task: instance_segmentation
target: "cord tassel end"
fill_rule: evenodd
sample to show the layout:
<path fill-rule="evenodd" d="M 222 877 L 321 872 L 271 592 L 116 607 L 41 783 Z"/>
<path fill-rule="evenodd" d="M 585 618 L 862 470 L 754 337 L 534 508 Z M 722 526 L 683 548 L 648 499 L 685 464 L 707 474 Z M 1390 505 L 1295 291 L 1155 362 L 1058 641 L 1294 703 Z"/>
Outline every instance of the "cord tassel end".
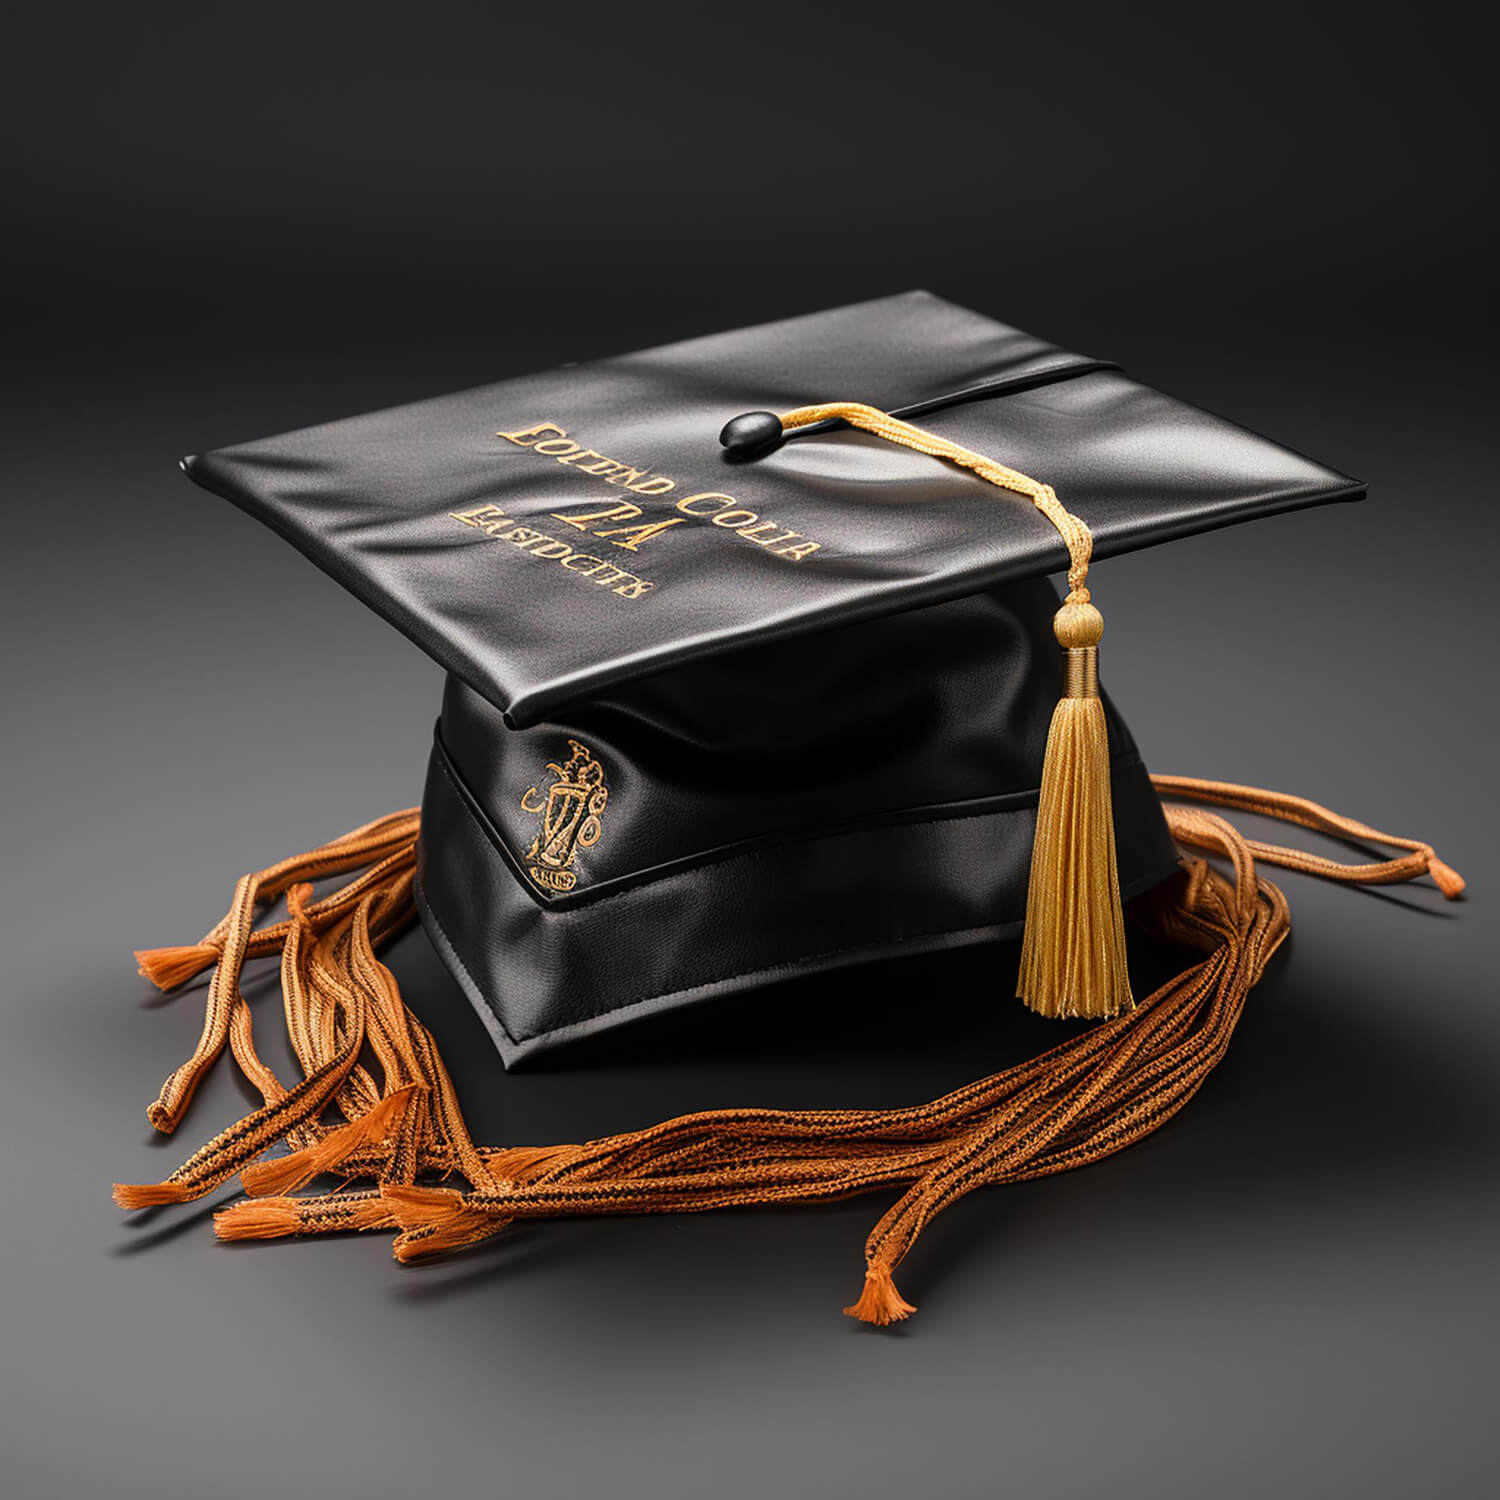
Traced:
<path fill-rule="evenodd" d="M 1067 682 L 1051 723 L 1043 767 L 1017 995 L 1033 1010 L 1051 1017 L 1110 1018 L 1132 1009 L 1114 837 L 1107 724 L 1098 686 L 1097 648 L 1103 626 L 1102 615 L 1084 599 L 1071 595 L 1055 617 L 1054 630 L 1066 653 Z"/>

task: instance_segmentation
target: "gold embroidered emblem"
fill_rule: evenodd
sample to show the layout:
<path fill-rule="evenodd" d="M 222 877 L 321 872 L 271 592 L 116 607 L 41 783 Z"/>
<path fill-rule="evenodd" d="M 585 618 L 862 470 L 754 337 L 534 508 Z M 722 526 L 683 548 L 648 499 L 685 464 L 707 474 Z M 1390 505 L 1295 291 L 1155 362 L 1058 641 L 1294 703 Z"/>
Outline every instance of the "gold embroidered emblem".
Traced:
<path fill-rule="evenodd" d="M 571 867 L 578 849 L 596 845 L 602 833 L 601 816 L 610 797 L 603 767 L 584 744 L 569 738 L 570 758 L 564 763 L 547 763 L 555 779 L 544 795 L 533 785 L 520 799 L 521 810 L 540 815 L 538 830 L 526 857 L 531 878 L 545 889 L 561 892 L 573 890 L 578 877 Z"/>

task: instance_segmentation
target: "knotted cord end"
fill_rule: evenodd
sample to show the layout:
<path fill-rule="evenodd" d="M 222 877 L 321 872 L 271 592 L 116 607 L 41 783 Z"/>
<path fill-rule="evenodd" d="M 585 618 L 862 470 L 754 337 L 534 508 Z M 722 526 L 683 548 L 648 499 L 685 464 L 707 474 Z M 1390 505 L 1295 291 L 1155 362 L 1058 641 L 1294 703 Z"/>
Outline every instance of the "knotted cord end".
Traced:
<path fill-rule="evenodd" d="M 134 951 L 139 973 L 164 992 L 178 988 L 218 961 L 221 949 L 206 942 L 192 945 L 174 946 Z"/>
<path fill-rule="evenodd" d="M 905 1300 L 895 1288 L 890 1269 L 882 1264 L 874 1264 L 868 1268 L 862 1293 L 857 1302 L 842 1309 L 846 1315 L 861 1321 L 878 1326 L 885 1326 L 907 1318 L 917 1311 L 916 1307 Z"/>
<path fill-rule="evenodd" d="M 410 1264 L 456 1250 L 490 1237 L 504 1229 L 510 1221 L 504 1217 L 469 1205 L 458 1190 L 388 1184 L 382 1186 L 381 1192 L 402 1230 L 393 1247 L 395 1258 L 403 1264 Z"/>
<path fill-rule="evenodd" d="M 491 1156 L 488 1165 L 493 1174 L 502 1179 L 523 1182 L 529 1181 L 572 1147 L 565 1145 L 553 1146 L 516 1146 L 502 1149 Z"/>
<path fill-rule="evenodd" d="M 117 1206 L 124 1210 L 133 1212 L 141 1209 L 183 1203 L 193 1196 L 191 1192 L 178 1183 L 165 1181 L 154 1184 L 113 1184 L 112 1197 Z"/>
<path fill-rule="evenodd" d="M 259 1240 L 273 1239 L 296 1235 L 302 1233 L 302 1209 L 297 1199 L 288 1197 L 271 1197 L 244 1200 L 214 1214 L 213 1223 L 215 1236 L 222 1241 Z"/>
<path fill-rule="evenodd" d="M 1447 900 L 1456 900 L 1462 897 L 1466 888 L 1466 882 L 1459 873 L 1440 859 L 1429 849 L 1427 853 L 1427 872 Z"/>
<path fill-rule="evenodd" d="M 396 1130 L 420 1086 L 409 1085 L 386 1096 L 363 1116 L 329 1132 L 318 1142 L 301 1150 L 246 1166 L 240 1173 L 241 1182 L 246 1192 L 253 1197 L 285 1194 L 321 1175 L 334 1170 L 348 1158 L 368 1148 L 380 1145 Z"/>
<path fill-rule="evenodd" d="M 214 1233 L 222 1241 L 263 1240 L 318 1233 L 349 1232 L 398 1227 L 393 1210 L 377 1192 L 363 1191 L 303 1197 L 282 1196 L 248 1199 L 233 1204 L 214 1215 Z"/>

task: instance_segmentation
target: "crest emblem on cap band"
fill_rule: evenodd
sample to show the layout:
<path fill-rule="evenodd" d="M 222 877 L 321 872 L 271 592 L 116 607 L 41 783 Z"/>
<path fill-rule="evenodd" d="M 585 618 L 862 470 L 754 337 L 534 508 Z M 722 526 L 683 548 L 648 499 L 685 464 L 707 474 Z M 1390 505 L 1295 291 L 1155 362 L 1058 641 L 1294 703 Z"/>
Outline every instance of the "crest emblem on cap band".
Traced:
<path fill-rule="evenodd" d="M 564 763 L 549 762 L 547 768 L 555 778 L 544 794 L 535 786 L 529 787 L 520 800 L 522 810 L 540 816 L 537 831 L 526 857 L 529 874 L 535 883 L 550 891 L 565 892 L 574 889 L 578 877 L 572 866 L 577 850 L 595 845 L 603 833 L 601 818 L 609 798 L 604 769 L 588 747 L 574 739 L 569 739 L 570 758 Z"/>

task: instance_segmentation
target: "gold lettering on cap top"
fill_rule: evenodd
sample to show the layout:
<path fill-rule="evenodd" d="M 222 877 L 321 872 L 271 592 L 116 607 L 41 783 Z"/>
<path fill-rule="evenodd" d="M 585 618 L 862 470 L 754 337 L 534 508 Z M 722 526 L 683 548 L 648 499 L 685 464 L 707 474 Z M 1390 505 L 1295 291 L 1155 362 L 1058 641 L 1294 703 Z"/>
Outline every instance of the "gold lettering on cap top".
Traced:
<path fill-rule="evenodd" d="M 529 557 L 557 563 L 561 568 L 615 595 L 630 600 L 640 600 L 655 587 L 655 583 L 624 570 L 593 554 L 575 550 L 571 543 L 518 523 L 496 504 L 484 504 L 465 511 L 448 513 L 450 518 L 479 531 L 491 539 L 508 543 Z"/>
<path fill-rule="evenodd" d="M 564 763 L 549 762 L 546 767 L 555 777 L 544 796 L 535 785 L 526 790 L 519 802 L 524 812 L 540 815 L 537 833 L 526 856 L 530 877 L 544 889 L 565 893 L 575 888 L 578 876 L 572 868 L 576 852 L 596 845 L 602 834 L 602 816 L 609 798 L 603 766 L 582 742 L 569 738 L 570 758 Z"/>
<path fill-rule="evenodd" d="M 682 522 L 683 516 L 702 520 L 740 540 L 749 542 L 786 561 L 798 563 L 820 550 L 822 544 L 744 507 L 733 496 L 704 490 L 669 502 L 678 515 L 655 520 L 645 517 L 641 525 L 599 529 L 590 523 L 617 517 L 628 519 L 645 514 L 630 501 L 602 511 L 553 512 L 551 517 L 631 551 Z M 495 433 L 503 440 L 552 461 L 599 478 L 641 497 L 664 497 L 677 489 L 677 480 L 614 460 L 573 440 L 563 426 L 545 420 L 528 427 Z"/>

